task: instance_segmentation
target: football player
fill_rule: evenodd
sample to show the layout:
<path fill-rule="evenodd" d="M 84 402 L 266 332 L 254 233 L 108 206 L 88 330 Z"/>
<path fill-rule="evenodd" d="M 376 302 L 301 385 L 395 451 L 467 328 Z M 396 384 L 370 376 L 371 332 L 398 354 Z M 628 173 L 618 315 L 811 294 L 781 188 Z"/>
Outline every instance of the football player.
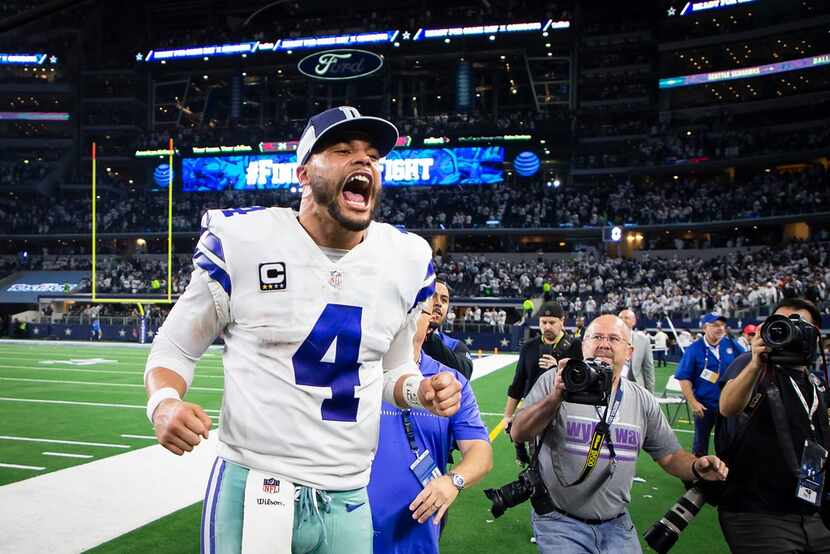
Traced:
<path fill-rule="evenodd" d="M 360 115 L 353 107 L 338 107 L 311 117 L 297 148 L 297 177 L 302 187 L 301 209 L 253 207 L 210 211 L 204 215 L 190 283 L 158 333 L 146 365 L 147 412 L 160 444 L 178 456 L 189 451 L 208 435 L 212 422 L 200 406 L 182 400 L 193 378 L 195 363 L 221 332 L 228 347 L 223 357 L 225 379 L 218 456 L 211 472 L 203 509 L 202 538 L 203 552 L 276 552 L 353 553 L 371 552 L 373 536 L 366 486 L 377 441 L 381 399 L 401 407 L 422 407 L 441 417 L 454 414 L 460 405 L 460 383 L 448 372 L 424 379 L 413 361 L 412 342 L 421 303 L 433 295 L 435 278 L 429 245 L 421 238 L 371 220 L 381 194 L 381 161 L 394 147 L 398 134 L 393 124 L 382 119 Z"/>

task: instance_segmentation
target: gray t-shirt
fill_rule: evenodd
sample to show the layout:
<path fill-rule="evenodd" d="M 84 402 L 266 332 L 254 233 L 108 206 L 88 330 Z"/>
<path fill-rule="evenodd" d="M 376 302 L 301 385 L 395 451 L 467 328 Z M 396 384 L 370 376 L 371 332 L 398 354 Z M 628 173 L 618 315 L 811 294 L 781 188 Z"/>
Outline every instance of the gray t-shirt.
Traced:
<path fill-rule="evenodd" d="M 577 479 L 582 472 L 593 431 L 605 408 L 599 407 L 599 415 L 593 406 L 563 402 L 546 437 L 540 453 L 540 467 L 543 479 L 555 504 L 559 509 L 586 519 L 610 519 L 624 512 L 631 499 L 631 490 L 638 453 L 642 448 L 656 460 L 679 450 L 681 446 L 661 410 L 657 401 L 646 389 L 631 381 L 620 379 L 624 397 L 615 419 L 611 425 L 611 438 L 616 454 L 617 465 L 612 477 L 608 478 L 611 463 L 607 443 L 602 448 L 599 462 L 587 479 L 577 486 L 564 488 L 554 472 L 554 465 L 561 481 L 567 484 Z M 545 398 L 552 391 L 555 374 L 553 369 L 541 375 L 525 399 L 527 407 Z"/>

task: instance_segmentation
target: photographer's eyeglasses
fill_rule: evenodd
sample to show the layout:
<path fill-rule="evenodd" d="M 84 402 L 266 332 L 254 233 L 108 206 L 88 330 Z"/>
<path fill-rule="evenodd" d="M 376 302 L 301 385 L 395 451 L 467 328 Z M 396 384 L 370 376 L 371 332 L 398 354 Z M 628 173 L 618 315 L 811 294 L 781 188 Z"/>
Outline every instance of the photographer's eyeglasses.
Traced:
<path fill-rule="evenodd" d="M 614 347 L 620 344 L 625 344 L 626 342 L 622 337 L 615 335 L 592 334 L 587 337 L 591 341 L 600 343 L 606 341 L 613 347 Z"/>

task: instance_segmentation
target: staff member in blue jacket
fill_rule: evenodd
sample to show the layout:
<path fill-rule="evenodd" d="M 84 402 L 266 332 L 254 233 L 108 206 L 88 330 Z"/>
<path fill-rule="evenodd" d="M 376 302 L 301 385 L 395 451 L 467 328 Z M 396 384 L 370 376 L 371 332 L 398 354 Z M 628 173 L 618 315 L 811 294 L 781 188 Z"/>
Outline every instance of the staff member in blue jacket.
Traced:
<path fill-rule="evenodd" d="M 704 315 L 701 322 L 705 335 L 691 344 L 685 351 L 674 375 L 679 381 L 681 389 L 694 415 L 695 430 L 692 451 L 698 457 L 705 456 L 708 452 L 709 437 L 717 419 L 720 394 L 719 378 L 737 356 L 745 352 L 744 348 L 727 333 L 726 318 L 717 313 L 712 312 Z"/>
<path fill-rule="evenodd" d="M 432 313 L 432 298 L 423 304 L 413 342 L 416 361 L 424 377 L 431 377 L 441 372 L 450 372 L 462 383 L 461 408 L 451 417 L 437 417 L 421 409 L 404 410 L 386 403 L 382 405 L 378 446 L 372 466 L 368 493 L 374 531 L 374 554 L 439 554 L 440 522 L 462 490 L 479 482 L 492 469 L 493 457 L 487 429 L 481 419 L 478 406 L 470 384 L 456 369 L 450 368 L 431 358 L 422 350 Z M 457 447 L 461 452 L 462 460 L 447 471 L 451 450 Z"/>

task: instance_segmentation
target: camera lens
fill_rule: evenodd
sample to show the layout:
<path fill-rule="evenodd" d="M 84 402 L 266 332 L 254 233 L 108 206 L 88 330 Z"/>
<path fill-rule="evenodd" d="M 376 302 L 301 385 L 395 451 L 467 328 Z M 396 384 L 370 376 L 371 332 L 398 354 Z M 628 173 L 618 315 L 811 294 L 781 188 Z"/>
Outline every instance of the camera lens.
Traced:
<path fill-rule="evenodd" d="M 582 386 L 587 382 L 589 375 L 586 367 L 580 366 L 576 366 L 569 372 L 568 377 L 569 375 L 568 381 L 572 384 L 577 387 Z"/>
<path fill-rule="evenodd" d="M 785 321 L 775 321 L 770 324 L 767 331 L 766 342 L 770 343 L 769 346 L 774 346 L 787 344 L 790 340 L 792 332 L 791 331 L 791 325 Z"/>

